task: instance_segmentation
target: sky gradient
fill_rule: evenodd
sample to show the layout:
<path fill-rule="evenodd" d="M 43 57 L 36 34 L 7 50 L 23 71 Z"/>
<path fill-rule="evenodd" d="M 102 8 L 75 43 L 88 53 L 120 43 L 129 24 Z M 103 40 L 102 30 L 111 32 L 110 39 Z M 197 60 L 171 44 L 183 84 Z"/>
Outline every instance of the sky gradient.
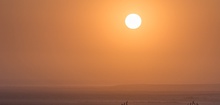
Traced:
<path fill-rule="evenodd" d="M 220 12 L 220 0 L 125 0 L 26 0 L 0 0 L 0 85 L 101 85 L 124 84 L 205 84 L 220 83 Z M 141 27 L 136 30 L 131 30 L 126 27 L 124 21 L 125 17 L 131 13 L 136 13 L 140 15 L 143 21 Z"/>

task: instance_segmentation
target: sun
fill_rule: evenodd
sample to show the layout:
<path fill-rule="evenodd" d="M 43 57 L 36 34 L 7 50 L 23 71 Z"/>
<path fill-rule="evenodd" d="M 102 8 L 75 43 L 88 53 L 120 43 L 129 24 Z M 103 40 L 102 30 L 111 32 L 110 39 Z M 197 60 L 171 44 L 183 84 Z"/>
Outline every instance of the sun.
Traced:
<path fill-rule="evenodd" d="M 141 17 L 137 14 L 130 14 L 126 17 L 125 22 L 126 26 L 130 29 L 136 29 L 140 27 L 142 22 L 142 21 Z"/>

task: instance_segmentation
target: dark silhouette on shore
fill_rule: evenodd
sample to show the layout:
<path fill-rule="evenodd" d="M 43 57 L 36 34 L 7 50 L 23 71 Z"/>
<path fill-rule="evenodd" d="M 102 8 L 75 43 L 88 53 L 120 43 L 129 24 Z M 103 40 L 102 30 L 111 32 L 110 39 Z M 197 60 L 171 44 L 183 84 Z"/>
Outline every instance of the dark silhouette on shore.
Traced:
<path fill-rule="evenodd" d="M 196 101 L 191 101 L 193 102 L 186 104 L 189 105 L 200 105 L 197 103 L 194 102 Z"/>
<path fill-rule="evenodd" d="M 123 105 L 128 105 L 128 101 L 124 102 L 126 103 L 120 104 Z"/>

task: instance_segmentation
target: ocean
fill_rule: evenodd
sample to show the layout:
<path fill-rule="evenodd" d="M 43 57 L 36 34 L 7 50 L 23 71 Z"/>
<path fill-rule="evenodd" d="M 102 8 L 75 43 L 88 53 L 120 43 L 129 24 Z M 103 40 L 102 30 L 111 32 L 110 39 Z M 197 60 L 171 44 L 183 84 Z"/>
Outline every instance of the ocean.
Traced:
<path fill-rule="evenodd" d="M 220 92 L 218 91 L 134 91 L 124 91 L 104 90 L 100 91 L 92 89 L 91 90 L 71 88 L 66 89 L 62 89 L 44 88 L 36 88 L 32 89 L 26 88 L 0 88 L 0 105 L 120 105 L 127 101 L 128 101 L 128 105 L 186 105 L 191 102 L 194 101 L 200 105 L 220 105 Z"/>

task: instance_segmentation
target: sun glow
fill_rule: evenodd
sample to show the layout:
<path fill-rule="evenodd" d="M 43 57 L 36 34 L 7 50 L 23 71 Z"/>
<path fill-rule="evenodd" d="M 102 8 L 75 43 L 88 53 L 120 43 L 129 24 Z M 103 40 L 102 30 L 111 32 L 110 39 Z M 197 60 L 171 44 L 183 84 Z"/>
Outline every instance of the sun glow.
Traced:
<path fill-rule="evenodd" d="M 126 26 L 130 29 L 136 29 L 140 27 L 142 22 L 142 20 L 140 16 L 136 14 L 130 14 L 126 17 L 125 22 Z"/>

